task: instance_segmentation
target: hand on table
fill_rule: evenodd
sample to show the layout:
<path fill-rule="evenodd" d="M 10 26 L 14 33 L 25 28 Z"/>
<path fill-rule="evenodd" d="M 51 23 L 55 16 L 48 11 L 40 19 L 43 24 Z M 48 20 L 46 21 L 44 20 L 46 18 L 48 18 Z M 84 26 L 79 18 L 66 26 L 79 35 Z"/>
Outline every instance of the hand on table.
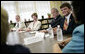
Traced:
<path fill-rule="evenodd" d="M 58 42 L 59 45 L 62 49 L 67 43 L 65 41 L 61 41 L 63 42 Z"/>
<path fill-rule="evenodd" d="M 53 53 L 62 53 L 62 51 L 58 44 L 59 43 L 57 43 L 53 45 Z"/>
<path fill-rule="evenodd" d="M 61 42 L 58 42 L 59 46 L 62 47 L 66 46 L 66 44 L 70 42 L 71 38 L 71 37 Z"/>
<path fill-rule="evenodd" d="M 48 33 L 48 31 L 46 30 L 41 30 L 40 32 Z"/>
<path fill-rule="evenodd" d="M 57 31 L 57 27 L 53 28 L 53 32 L 55 35 Z"/>
<path fill-rule="evenodd" d="M 24 31 L 29 32 L 32 30 L 28 28 Z"/>

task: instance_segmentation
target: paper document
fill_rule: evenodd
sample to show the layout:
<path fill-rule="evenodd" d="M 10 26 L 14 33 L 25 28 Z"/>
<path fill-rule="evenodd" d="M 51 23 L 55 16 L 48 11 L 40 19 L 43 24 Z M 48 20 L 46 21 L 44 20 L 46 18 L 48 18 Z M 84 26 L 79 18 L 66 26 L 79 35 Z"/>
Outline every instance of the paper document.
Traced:
<path fill-rule="evenodd" d="M 43 40 L 44 38 L 44 36 L 45 34 L 41 32 L 36 32 L 35 36 L 29 37 L 24 39 L 24 45 L 26 45 L 38 42 Z"/>

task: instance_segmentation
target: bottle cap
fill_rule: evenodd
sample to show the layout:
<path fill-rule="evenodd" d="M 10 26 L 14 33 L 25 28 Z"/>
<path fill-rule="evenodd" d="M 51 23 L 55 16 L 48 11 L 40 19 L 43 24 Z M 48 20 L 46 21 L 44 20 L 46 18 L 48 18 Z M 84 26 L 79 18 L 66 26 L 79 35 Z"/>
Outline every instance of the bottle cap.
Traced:
<path fill-rule="evenodd" d="M 60 28 L 60 25 L 57 25 L 58 28 Z"/>

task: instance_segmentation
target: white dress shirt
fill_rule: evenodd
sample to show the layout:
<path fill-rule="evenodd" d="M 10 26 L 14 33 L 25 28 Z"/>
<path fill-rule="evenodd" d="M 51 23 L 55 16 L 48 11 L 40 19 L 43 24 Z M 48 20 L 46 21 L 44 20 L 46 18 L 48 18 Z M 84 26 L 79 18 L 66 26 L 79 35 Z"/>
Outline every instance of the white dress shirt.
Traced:
<path fill-rule="evenodd" d="M 67 19 L 67 23 L 69 26 L 69 20 L 72 13 L 71 13 L 67 16 L 64 17 Z"/>
<path fill-rule="evenodd" d="M 16 23 L 15 28 L 17 29 L 21 29 L 26 28 L 25 23 L 20 21 Z"/>
<path fill-rule="evenodd" d="M 28 27 L 29 28 L 32 30 L 36 30 L 40 29 L 41 23 L 40 21 L 36 21 L 35 23 L 33 22 L 30 23 Z"/>

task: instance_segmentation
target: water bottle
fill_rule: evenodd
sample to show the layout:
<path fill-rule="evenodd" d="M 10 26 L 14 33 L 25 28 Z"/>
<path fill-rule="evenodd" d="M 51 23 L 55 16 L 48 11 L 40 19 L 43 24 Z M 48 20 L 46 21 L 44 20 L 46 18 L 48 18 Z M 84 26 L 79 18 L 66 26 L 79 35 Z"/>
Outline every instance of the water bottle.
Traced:
<path fill-rule="evenodd" d="M 60 25 L 58 25 L 57 28 L 57 41 L 63 41 L 63 37 L 62 28 L 61 30 Z"/>
<path fill-rule="evenodd" d="M 7 37 L 7 41 L 6 44 L 9 45 L 13 45 L 20 44 L 19 37 L 17 32 L 10 32 Z"/>
<path fill-rule="evenodd" d="M 50 38 L 54 38 L 53 30 L 50 24 L 49 27 Z"/>

